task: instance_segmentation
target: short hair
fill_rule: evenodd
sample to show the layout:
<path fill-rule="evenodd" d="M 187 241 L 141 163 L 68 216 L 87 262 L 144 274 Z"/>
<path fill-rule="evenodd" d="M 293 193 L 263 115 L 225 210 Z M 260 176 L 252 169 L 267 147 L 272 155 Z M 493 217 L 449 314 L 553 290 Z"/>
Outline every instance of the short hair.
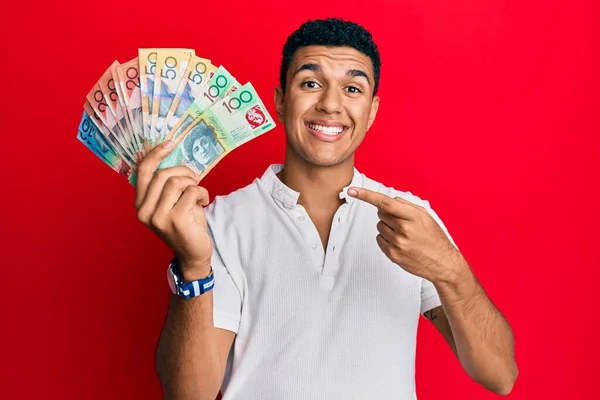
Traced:
<path fill-rule="evenodd" d="M 370 58 L 373 64 L 374 82 L 373 96 L 377 93 L 379 83 L 381 62 L 379 51 L 372 38 L 372 34 L 363 27 L 353 22 L 344 20 L 337 18 L 328 18 L 319 20 L 309 20 L 303 24 L 289 36 L 283 48 L 282 61 L 280 71 L 280 84 L 283 92 L 285 93 L 286 87 L 286 77 L 289 66 L 295 54 L 300 48 L 313 45 L 332 47 L 350 47 L 364 54 Z"/>

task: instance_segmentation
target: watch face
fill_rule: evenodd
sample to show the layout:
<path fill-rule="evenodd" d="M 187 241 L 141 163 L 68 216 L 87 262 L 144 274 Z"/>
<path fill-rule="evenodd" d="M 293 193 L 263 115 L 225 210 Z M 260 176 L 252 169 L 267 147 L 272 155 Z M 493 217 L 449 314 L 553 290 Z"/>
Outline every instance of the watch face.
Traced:
<path fill-rule="evenodd" d="M 167 274 L 168 282 L 170 289 L 173 294 L 177 294 L 177 292 L 175 278 L 172 272 L 172 269 L 169 267 L 167 270 Z"/>

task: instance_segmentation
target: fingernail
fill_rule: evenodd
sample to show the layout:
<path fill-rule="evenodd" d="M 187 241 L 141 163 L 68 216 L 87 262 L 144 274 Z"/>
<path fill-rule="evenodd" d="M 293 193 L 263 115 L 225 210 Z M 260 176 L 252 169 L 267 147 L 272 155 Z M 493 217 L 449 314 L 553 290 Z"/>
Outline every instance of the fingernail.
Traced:
<path fill-rule="evenodd" d="M 163 144 L 163 148 L 168 149 L 170 149 L 174 147 L 175 146 L 175 142 L 172 140 L 168 140 Z"/>
<path fill-rule="evenodd" d="M 357 196 L 358 192 L 354 189 L 349 189 L 348 192 L 349 195 L 352 196 Z"/>

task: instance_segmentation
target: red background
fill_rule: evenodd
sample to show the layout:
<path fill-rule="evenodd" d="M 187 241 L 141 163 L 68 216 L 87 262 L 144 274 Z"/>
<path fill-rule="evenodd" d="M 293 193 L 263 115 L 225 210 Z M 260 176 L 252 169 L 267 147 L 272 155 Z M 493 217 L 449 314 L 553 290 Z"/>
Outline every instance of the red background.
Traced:
<path fill-rule="evenodd" d="M 58 5 L 51 1 L 3 5 L 0 20 L 2 46 L 0 114 L 2 149 L 0 226 L 3 276 L 0 280 L 0 399 L 159 399 L 162 395 L 154 370 L 154 351 L 167 308 L 168 292 L 164 271 L 171 252 L 136 220 L 133 189 L 75 139 L 86 93 L 114 58 L 124 62 L 136 56 L 138 47 L 192 47 L 199 54 L 227 67 L 240 81 L 251 80 L 273 114 L 272 92 L 278 81 L 280 54 L 285 38 L 305 19 L 333 15 L 354 19 L 373 31 L 383 56 L 380 114 L 357 155 L 357 168 L 376 179 L 429 200 L 446 224 L 486 289 L 514 327 L 520 375 L 511 399 L 590 399 L 597 398 L 597 361 L 600 357 L 597 336 L 597 228 L 600 221 L 599 156 L 599 7 L 593 0 L 484 2 L 435 0 L 302 2 L 287 1 L 188 3 L 150 1 L 139 3 L 109 1 Z M 438 334 L 426 322 L 420 325 L 416 381 L 420 400 L 496 398 L 469 379 Z M 250 182 L 272 162 L 283 162 L 284 134 L 280 127 L 230 154 L 203 182 L 213 195 L 228 193 Z"/>

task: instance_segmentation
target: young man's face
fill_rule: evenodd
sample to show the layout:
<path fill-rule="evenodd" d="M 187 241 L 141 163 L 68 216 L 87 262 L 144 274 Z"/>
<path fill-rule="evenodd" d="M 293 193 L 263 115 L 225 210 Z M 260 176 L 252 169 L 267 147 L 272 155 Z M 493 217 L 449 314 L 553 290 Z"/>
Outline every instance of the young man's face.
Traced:
<path fill-rule="evenodd" d="M 372 61 L 369 57 L 350 47 L 341 47 L 307 46 L 297 51 L 289 66 L 286 77 L 287 85 L 285 94 L 278 88 L 275 94 L 276 109 L 285 128 L 288 144 L 295 152 L 311 164 L 326 166 L 336 165 L 350 158 L 364 138 L 374 119 L 378 108 L 379 98 L 373 95 L 374 81 Z"/>

